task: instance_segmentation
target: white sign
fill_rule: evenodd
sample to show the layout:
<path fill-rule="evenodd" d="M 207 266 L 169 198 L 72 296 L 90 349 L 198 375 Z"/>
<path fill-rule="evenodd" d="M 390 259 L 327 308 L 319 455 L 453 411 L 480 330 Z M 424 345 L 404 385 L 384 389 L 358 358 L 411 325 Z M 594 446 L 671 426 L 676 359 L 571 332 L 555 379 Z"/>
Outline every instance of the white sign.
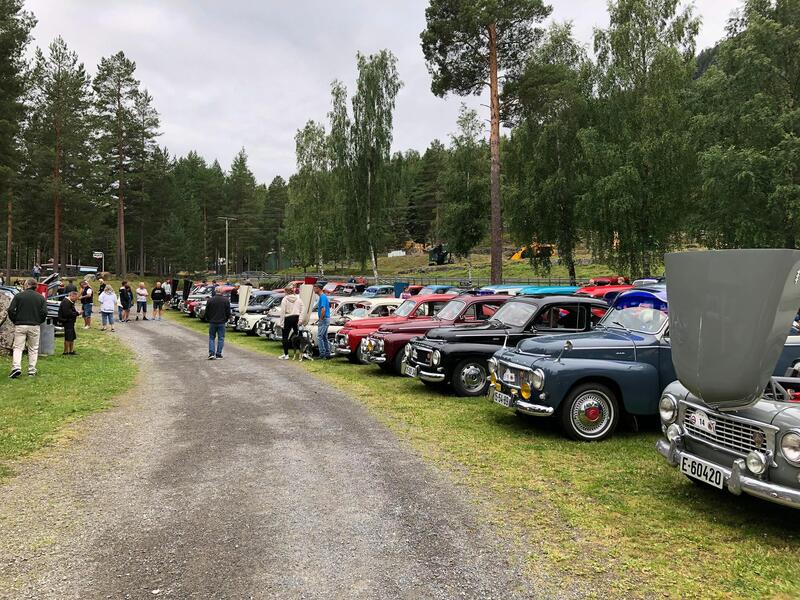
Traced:
<path fill-rule="evenodd" d="M 100 259 L 104 258 L 104 253 L 102 252 L 96 251 L 91 255 L 96 259 Z"/>

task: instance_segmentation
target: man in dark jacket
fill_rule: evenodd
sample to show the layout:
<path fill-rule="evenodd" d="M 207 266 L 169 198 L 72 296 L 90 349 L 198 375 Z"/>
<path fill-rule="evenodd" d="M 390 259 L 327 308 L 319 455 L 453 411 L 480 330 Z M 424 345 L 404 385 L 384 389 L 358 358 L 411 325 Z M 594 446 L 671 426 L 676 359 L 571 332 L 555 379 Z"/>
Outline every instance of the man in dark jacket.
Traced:
<path fill-rule="evenodd" d="M 27 346 L 28 358 L 28 376 L 35 376 L 38 357 L 40 327 L 45 321 L 47 317 L 47 305 L 44 297 L 35 291 L 37 281 L 29 278 L 25 283 L 25 290 L 14 297 L 8 309 L 8 318 L 15 326 L 13 350 L 12 367 L 9 377 L 13 379 L 18 378 L 21 374 L 21 364 L 23 349 Z"/>
<path fill-rule="evenodd" d="M 211 293 L 212 295 L 207 302 L 205 316 L 209 323 L 209 352 L 208 359 L 210 360 L 223 358 L 222 352 L 224 344 L 225 326 L 231 315 L 231 307 L 229 299 L 222 295 L 216 294 L 216 290 L 212 289 Z M 214 344 L 215 336 L 216 338 L 216 351 Z"/>
<path fill-rule="evenodd" d="M 75 306 L 78 299 L 78 291 L 71 291 L 61 302 L 59 306 L 59 318 L 64 328 L 64 347 L 63 356 L 77 355 L 74 349 L 74 343 L 76 339 L 75 323 L 79 314 Z"/>

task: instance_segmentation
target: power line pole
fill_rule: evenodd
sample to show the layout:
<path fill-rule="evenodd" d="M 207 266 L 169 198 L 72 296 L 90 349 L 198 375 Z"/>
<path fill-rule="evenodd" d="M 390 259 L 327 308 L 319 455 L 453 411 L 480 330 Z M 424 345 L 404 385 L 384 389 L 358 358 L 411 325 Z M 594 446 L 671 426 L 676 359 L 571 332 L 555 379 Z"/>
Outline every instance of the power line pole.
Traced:
<path fill-rule="evenodd" d="M 225 220 L 225 274 L 227 280 L 229 271 L 229 222 L 238 220 L 237 218 L 231 217 L 216 217 L 220 220 Z"/>

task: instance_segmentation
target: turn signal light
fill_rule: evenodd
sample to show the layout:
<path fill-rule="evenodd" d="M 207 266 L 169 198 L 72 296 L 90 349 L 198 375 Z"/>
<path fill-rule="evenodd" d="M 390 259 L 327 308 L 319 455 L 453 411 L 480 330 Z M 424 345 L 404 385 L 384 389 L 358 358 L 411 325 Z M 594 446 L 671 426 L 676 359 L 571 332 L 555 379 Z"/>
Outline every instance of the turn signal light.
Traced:
<path fill-rule="evenodd" d="M 520 395 L 526 400 L 530 399 L 532 392 L 530 384 L 525 380 L 520 387 Z"/>

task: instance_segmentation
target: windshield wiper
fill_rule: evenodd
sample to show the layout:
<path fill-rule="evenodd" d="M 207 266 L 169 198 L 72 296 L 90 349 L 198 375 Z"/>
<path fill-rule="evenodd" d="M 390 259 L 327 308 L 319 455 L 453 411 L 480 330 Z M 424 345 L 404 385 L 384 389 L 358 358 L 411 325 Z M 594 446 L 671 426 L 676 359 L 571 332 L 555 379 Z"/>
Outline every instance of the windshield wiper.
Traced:
<path fill-rule="evenodd" d="M 623 329 L 628 333 L 632 335 L 632 331 L 618 321 L 613 321 L 612 324 L 616 325 Z"/>

